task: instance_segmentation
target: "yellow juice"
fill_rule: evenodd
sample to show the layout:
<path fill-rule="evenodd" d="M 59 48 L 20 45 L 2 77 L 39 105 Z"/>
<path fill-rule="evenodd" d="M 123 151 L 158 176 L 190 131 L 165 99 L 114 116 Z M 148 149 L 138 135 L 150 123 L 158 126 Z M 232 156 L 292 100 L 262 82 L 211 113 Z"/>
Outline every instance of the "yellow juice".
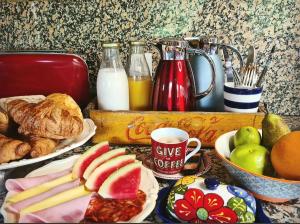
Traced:
<path fill-rule="evenodd" d="M 129 94 L 130 110 L 149 110 L 151 105 L 151 101 L 152 83 L 151 77 L 147 76 L 131 77 L 129 76 L 128 80 L 129 84 Z"/>

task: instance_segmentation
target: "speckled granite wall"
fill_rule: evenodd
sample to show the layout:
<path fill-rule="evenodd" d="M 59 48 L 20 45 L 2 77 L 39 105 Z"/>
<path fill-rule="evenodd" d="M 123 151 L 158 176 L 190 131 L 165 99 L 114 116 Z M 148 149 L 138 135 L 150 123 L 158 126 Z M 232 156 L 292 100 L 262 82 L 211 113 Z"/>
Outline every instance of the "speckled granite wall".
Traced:
<path fill-rule="evenodd" d="M 122 58 L 125 62 L 128 50 L 128 41 L 131 37 L 149 40 L 156 38 L 168 36 L 183 36 L 214 35 L 224 42 L 233 44 L 245 55 L 250 44 L 254 44 L 258 51 L 258 64 L 263 64 L 275 40 L 279 41 L 270 70 L 268 70 L 263 99 L 269 106 L 270 111 L 288 115 L 300 115 L 300 64 L 299 53 L 300 43 L 299 36 L 300 32 L 299 1 L 295 0 L 256 0 L 240 1 L 236 0 L 230 1 L 186 0 L 180 1 L 146 0 L 110 1 L 102 0 L 55 0 L 23 1 L 0 1 L 0 50 L 29 49 L 52 49 L 67 50 L 80 55 L 86 60 L 89 66 L 91 82 L 95 83 L 97 71 L 99 67 L 101 58 L 101 40 L 118 40 L 122 42 Z"/>

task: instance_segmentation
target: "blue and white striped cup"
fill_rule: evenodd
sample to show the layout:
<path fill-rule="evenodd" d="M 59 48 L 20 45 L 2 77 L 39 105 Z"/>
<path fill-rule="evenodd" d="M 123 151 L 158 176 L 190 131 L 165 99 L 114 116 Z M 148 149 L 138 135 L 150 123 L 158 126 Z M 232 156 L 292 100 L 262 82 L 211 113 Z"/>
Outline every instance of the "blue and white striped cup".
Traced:
<path fill-rule="evenodd" d="M 234 88 L 233 83 L 225 83 L 224 88 L 224 110 L 227 111 L 233 112 L 248 113 L 254 113 L 258 111 L 259 102 L 262 94 L 262 89 L 261 87 L 249 88 L 235 87 Z"/>

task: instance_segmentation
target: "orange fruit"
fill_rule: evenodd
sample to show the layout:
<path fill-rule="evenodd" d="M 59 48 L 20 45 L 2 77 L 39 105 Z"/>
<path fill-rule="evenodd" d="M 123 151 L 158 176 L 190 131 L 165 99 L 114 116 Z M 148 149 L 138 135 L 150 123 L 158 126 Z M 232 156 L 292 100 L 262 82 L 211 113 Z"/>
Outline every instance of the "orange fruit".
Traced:
<path fill-rule="evenodd" d="M 292 132 L 288 133 L 290 134 L 285 135 L 278 140 L 273 147 L 271 153 L 271 161 L 274 168 L 278 175 L 283 178 L 291 180 L 300 180 L 300 131 L 296 131 Z"/>

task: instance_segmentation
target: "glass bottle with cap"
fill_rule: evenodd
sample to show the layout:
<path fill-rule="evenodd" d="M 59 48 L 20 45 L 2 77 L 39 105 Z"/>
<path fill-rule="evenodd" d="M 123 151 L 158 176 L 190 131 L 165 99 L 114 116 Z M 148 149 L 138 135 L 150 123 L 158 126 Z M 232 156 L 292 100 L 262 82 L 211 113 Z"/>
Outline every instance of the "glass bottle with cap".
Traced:
<path fill-rule="evenodd" d="M 145 41 L 130 41 L 130 54 L 128 62 L 127 69 L 129 85 L 129 94 L 130 110 L 149 110 L 151 105 L 152 82 L 148 65 L 145 56 L 144 51 Z"/>
<path fill-rule="evenodd" d="M 99 109 L 106 110 L 129 110 L 129 96 L 128 81 L 126 73 L 124 68 L 121 62 L 119 52 L 120 43 L 103 43 L 102 48 L 103 46 L 102 62 L 98 73 L 97 80 L 97 93 L 98 105 Z"/>

